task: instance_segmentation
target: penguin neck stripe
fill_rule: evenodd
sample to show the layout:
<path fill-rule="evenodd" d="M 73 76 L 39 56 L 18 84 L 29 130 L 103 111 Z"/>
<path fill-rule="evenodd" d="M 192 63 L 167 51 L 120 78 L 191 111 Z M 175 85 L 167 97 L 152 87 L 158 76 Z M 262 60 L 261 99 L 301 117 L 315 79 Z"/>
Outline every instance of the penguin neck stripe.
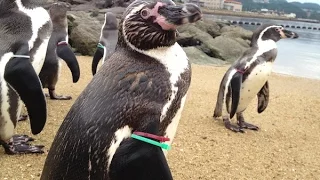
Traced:
<path fill-rule="evenodd" d="M 25 58 L 29 59 L 31 57 L 27 55 L 14 55 L 11 57 L 16 58 Z"/>
<path fill-rule="evenodd" d="M 142 136 L 158 140 L 161 142 L 170 141 L 170 138 L 165 137 L 161 136 L 158 136 L 153 134 L 142 132 L 135 131 L 134 134 L 141 136 Z"/>
<path fill-rule="evenodd" d="M 154 145 L 163 148 L 161 149 L 170 150 L 170 146 L 168 144 L 160 143 L 156 141 L 140 136 L 135 134 L 132 134 L 131 137 L 138 140 Z"/>
<path fill-rule="evenodd" d="M 69 44 L 65 41 L 61 41 L 57 43 L 58 47 L 60 45 L 65 45 Z"/>

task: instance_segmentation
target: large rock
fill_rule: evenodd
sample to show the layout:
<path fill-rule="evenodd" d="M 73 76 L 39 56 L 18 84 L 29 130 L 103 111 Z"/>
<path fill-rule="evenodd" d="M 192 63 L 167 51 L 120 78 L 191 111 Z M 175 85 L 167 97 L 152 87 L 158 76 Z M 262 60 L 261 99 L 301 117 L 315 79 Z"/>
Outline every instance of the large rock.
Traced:
<path fill-rule="evenodd" d="M 196 26 L 198 24 L 189 24 L 179 28 L 180 34 L 178 38 L 178 42 L 181 46 L 185 47 L 190 46 L 195 46 L 209 56 L 215 58 L 221 59 L 226 61 L 231 62 L 235 61 L 249 46 L 247 42 L 241 38 L 240 34 L 239 37 L 233 38 L 226 36 L 222 35 L 214 38 L 207 32 L 202 30 Z"/>
<path fill-rule="evenodd" d="M 82 55 L 86 55 L 93 56 L 97 46 L 97 44 L 99 40 L 101 28 L 103 24 L 103 23 L 99 22 L 96 18 L 91 17 L 90 14 L 82 11 L 77 11 L 75 12 L 69 12 L 68 15 L 69 24 L 70 40 L 71 38 L 70 43 L 73 48 L 75 48 L 77 53 L 81 53 Z"/>
<path fill-rule="evenodd" d="M 195 24 L 196 27 L 205 32 L 206 32 L 212 36 L 213 38 L 221 35 L 220 31 L 220 27 L 217 23 L 213 21 L 208 19 L 205 19 L 201 21 L 197 21 Z"/>
<path fill-rule="evenodd" d="M 210 64 L 221 65 L 226 64 L 226 62 L 219 59 L 210 57 L 206 54 L 197 48 L 195 47 L 191 47 L 185 47 L 183 48 L 187 55 L 191 63 L 205 65 Z"/>
<path fill-rule="evenodd" d="M 253 32 L 245 29 L 241 27 L 232 25 L 230 26 L 226 26 L 222 27 L 220 31 L 223 36 L 226 36 L 232 38 L 241 38 L 246 40 L 250 40 L 252 36 Z"/>
<path fill-rule="evenodd" d="M 212 40 L 204 42 L 204 46 L 203 44 L 202 49 L 204 51 L 208 49 L 206 48 L 213 49 L 214 49 L 218 51 L 220 56 L 225 60 L 229 62 L 233 62 L 237 59 L 238 59 L 241 54 L 245 51 L 247 50 L 247 48 L 240 44 L 237 40 L 227 37 L 223 36 L 219 36 Z"/>

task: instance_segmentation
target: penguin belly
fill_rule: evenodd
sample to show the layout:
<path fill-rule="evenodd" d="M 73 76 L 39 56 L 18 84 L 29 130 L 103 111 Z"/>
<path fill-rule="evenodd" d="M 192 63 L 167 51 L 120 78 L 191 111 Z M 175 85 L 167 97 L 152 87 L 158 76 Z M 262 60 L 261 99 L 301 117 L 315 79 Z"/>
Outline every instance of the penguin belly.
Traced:
<path fill-rule="evenodd" d="M 1 58 L 0 65 L 0 70 L 1 74 L 0 78 L 1 96 L 1 102 L 0 111 L 1 109 L 0 116 L 0 140 L 8 141 L 13 135 L 14 133 L 15 126 L 11 119 L 10 114 L 10 108 L 17 108 L 15 107 L 10 107 L 10 101 L 12 102 L 14 100 L 18 100 L 17 96 L 13 97 L 11 97 L 12 99 L 10 100 L 9 93 L 9 86 L 5 80 L 4 77 L 5 68 L 7 63 L 10 59 L 12 55 L 12 53 L 7 53 Z M 12 88 L 10 92 L 13 92 Z"/>
<path fill-rule="evenodd" d="M 47 47 L 48 47 L 49 37 L 45 39 L 44 39 L 42 43 L 38 48 L 33 56 L 33 59 L 32 64 L 34 68 L 36 73 L 39 75 L 40 72 L 44 63 L 46 55 Z"/>
<path fill-rule="evenodd" d="M 166 136 L 170 139 L 169 142 L 165 143 L 168 144 L 170 147 L 172 143 L 174 138 L 175 138 L 176 133 L 181 117 L 187 95 L 185 95 L 181 100 L 180 108 L 178 110 L 176 114 L 172 120 L 172 121 L 167 127 L 165 131 L 165 136 Z M 168 151 L 164 149 L 162 149 L 165 156 L 167 156 Z"/>
<path fill-rule="evenodd" d="M 265 62 L 265 63 L 260 64 L 255 67 L 242 84 L 240 91 L 240 97 L 238 107 L 236 112 L 240 112 L 244 111 L 252 100 L 253 99 L 254 99 L 257 94 L 261 89 L 268 79 L 272 71 L 272 67 L 273 63 L 269 62 Z"/>

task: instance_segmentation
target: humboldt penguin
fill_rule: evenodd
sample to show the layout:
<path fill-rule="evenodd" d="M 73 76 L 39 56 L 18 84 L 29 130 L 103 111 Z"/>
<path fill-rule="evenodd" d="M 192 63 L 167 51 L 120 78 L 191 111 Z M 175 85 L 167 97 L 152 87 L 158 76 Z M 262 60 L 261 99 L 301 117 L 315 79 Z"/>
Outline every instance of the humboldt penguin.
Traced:
<path fill-rule="evenodd" d="M 241 57 L 232 64 L 223 77 L 220 85 L 215 108 L 213 117 L 216 118 L 222 116 L 224 102 L 226 105 L 226 111 L 222 118 L 224 122 L 225 127 L 235 132 L 244 132 L 243 129 L 259 130 L 257 126 L 245 122 L 243 114 L 250 102 L 257 96 L 258 100 L 258 107 L 257 109 L 258 113 L 262 113 L 267 107 L 269 100 L 269 87 L 268 78 L 272 71 L 272 67 L 277 55 L 277 47 L 276 42 L 284 38 L 298 38 L 298 34 L 294 32 L 285 29 L 281 26 L 270 24 L 263 24 L 256 29 L 253 33 L 250 46 L 250 49 L 244 52 Z M 232 119 L 236 113 L 237 125 L 231 124 L 230 119 Z"/>
<path fill-rule="evenodd" d="M 59 62 L 59 58 L 63 59 L 66 63 L 72 73 L 73 83 L 75 83 L 79 80 L 80 74 L 80 70 L 78 62 L 76 56 L 68 45 L 68 33 L 67 12 L 71 6 L 67 3 L 61 2 L 53 3 L 49 10 L 48 9 L 53 26 L 53 31 L 50 38 L 47 50 L 45 61 L 39 75 L 43 88 L 48 88 L 49 94 L 50 99 L 59 100 L 69 100 L 73 98 L 70 96 L 57 95 L 55 91 L 55 87 L 57 83 L 60 71 L 61 65 L 63 65 Z"/>
<path fill-rule="evenodd" d="M 108 63 L 104 63 L 77 99 L 66 116 L 55 137 L 47 157 L 42 173 L 41 180 L 66 179 L 89 179 L 122 180 L 136 179 L 143 180 L 171 180 L 172 176 L 166 160 L 167 149 L 173 141 L 185 102 L 191 79 L 191 70 L 189 61 L 181 46 L 176 41 L 176 28 L 181 25 L 198 21 L 202 16 L 200 8 L 193 4 L 176 5 L 170 0 L 155 1 L 151 0 L 136 0 L 127 7 L 119 23 L 119 35 L 116 49 L 113 55 L 108 59 Z M 168 143 L 161 143 L 168 140 Z"/>
<path fill-rule="evenodd" d="M 25 105 L 30 119 L 31 131 L 33 135 L 39 134 L 43 129 L 45 125 L 47 116 L 46 102 L 41 83 L 38 76 L 42 67 L 45 57 L 48 43 L 52 30 L 52 23 L 49 14 L 45 9 L 40 6 L 43 4 L 36 0 L 2 0 L 0 3 L 0 63 L 0 100 L 1 104 L 0 117 L 0 144 L 4 147 L 6 154 L 35 153 L 43 153 L 42 146 L 33 146 L 28 143 L 34 139 L 25 135 L 13 135 L 16 124 L 21 112 L 23 102 Z"/>
<path fill-rule="evenodd" d="M 107 12 L 106 14 L 105 12 L 105 18 L 104 23 L 101 29 L 100 39 L 95 53 L 93 58 L 92 65 L 92 74 L 95 75 L 96 73 L 98 64 L 102 57 L 102 64 L 114 53 L 118 38 L 118 22 L 115 15 L 111 12 Z"/>

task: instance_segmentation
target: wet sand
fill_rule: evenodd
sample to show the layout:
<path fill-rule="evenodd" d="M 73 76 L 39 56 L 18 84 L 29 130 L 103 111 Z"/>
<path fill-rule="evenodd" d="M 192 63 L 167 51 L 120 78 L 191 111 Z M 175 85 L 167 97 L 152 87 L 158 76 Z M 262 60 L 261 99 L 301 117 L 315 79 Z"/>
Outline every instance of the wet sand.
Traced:
<path fill-rule="evenodd" d="M 193 65 L 192 82 L 176 137 L 168 156 L 169 165 L 175 180 L 188 180 L 237 179 L 320 179 L 320 145 L 319 141 L 320 135 L 320 116 L 318 112 L 320 108 L 320 81 L 281 75 L 273 73 L 269 80 L 270 90 L 270 100 L 268 108 L 261 114 L 257 114 L 257 99 L 253 100 L 244 115 L 247 121 L 260 127 L 259 131 L 246 130 L 246 133 L 234 133 L 224 128 L 222 120 L 214 120 L 212 117 L 219 85 L 227 66 L 220 67 L 199 65 Z M 45 151 L 47 152 L 59 127 L 70 107 L 86 85 L 91 79 L 91 57 L 78 57 L 81 68 L 81 77 L 79 83 L 72 84 L 71 74 L 64 62 L 61 75 L 56 90 L 57 94 L 71 95 L 74 99 L 66 101 L 47 100 L 48 106 L 48 119 L 44 130 L 40 135 L 32 136 L 30 132 L 29 122 L 19 122 L 16 129 L 18 134 L 27 134 L 37 139 L 32 143 L 45 145 Z M 47 153 L 39 155 L 18 155 L 10 156 L 4 154 L 3 148 L 0 148 L 0 179 L 20 179 L 39 179 Z"/>

